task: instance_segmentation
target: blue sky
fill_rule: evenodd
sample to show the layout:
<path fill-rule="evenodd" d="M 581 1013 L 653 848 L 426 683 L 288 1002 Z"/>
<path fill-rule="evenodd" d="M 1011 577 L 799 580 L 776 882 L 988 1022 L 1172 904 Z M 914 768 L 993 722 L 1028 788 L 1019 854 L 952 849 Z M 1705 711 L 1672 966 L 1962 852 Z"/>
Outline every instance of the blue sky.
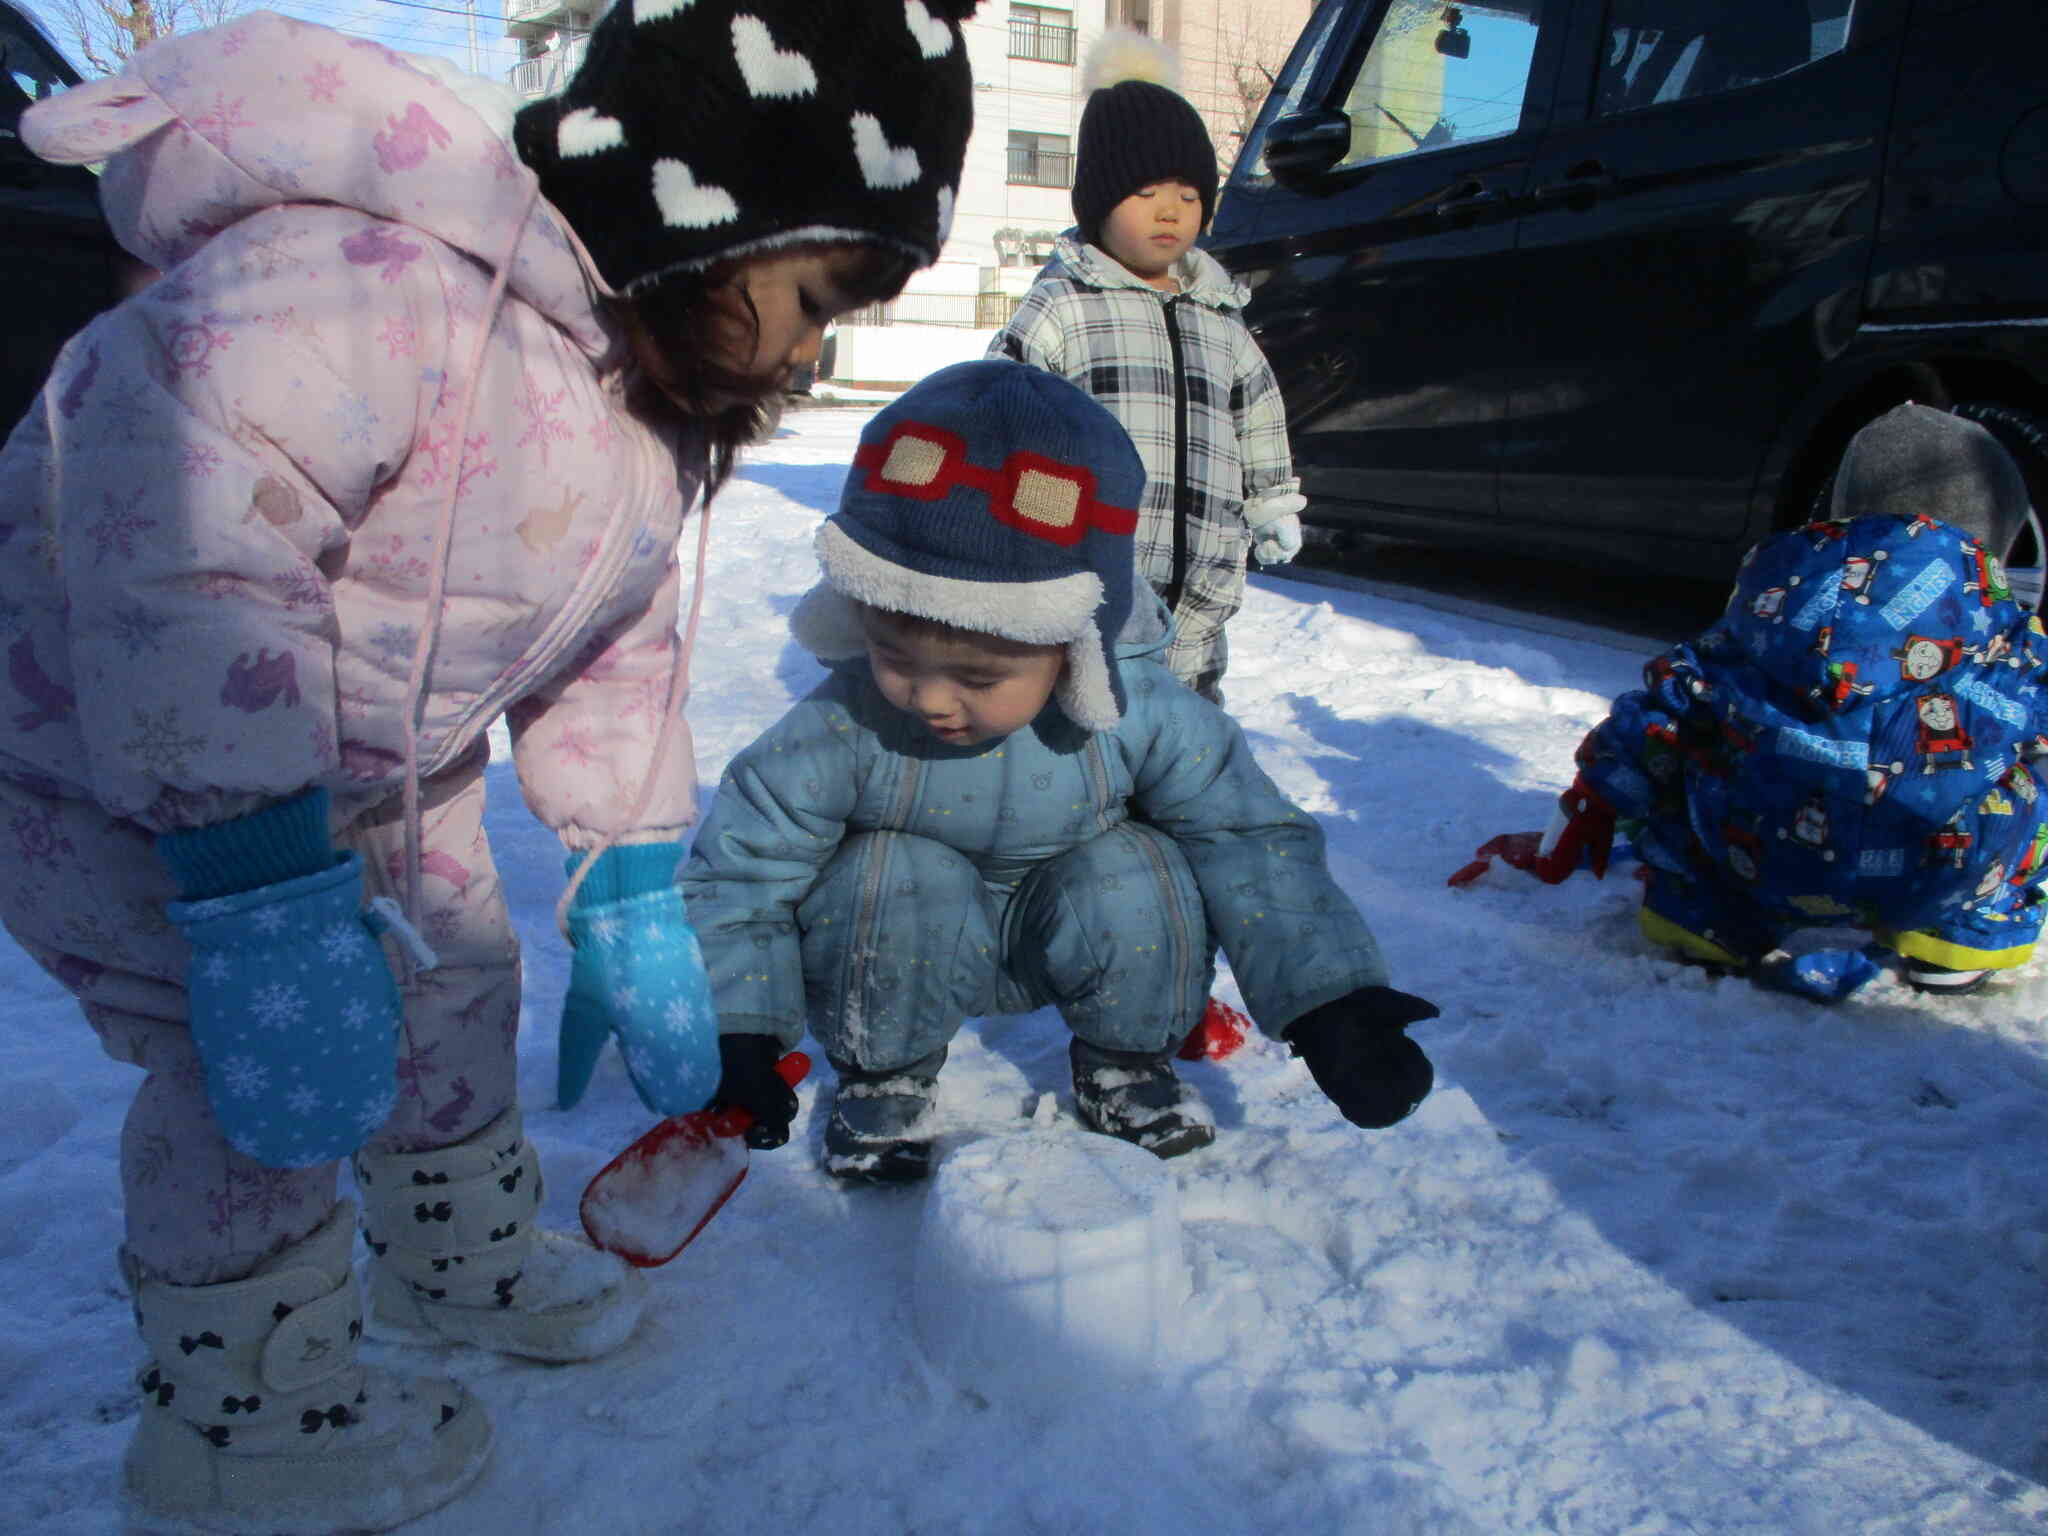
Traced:
<path fill-rule="evenodd" d="M 516 45 L 504 35 L 502 0 L 481 0 L 476 14 L 477 58 L 472 62 L 462 0 L 273 0 L 262 8 L 335 27 L 350 34 L 371 38 L 402 51 L 441 54 L 464 68 L 502 78 L 518 57 Z M 57 8 L 40 0 L 16 0 L 38 19 L 74 63 L 81 63 L 78 49 Z"/>

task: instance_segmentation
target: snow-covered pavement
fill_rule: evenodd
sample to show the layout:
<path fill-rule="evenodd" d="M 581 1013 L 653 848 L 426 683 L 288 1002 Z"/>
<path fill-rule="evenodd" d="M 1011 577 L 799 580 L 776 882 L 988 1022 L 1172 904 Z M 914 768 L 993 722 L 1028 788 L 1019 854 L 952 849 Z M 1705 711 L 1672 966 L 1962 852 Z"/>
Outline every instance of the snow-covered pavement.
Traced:
<path fill-rule="evenodd" d="M 817 1169 L 822 1065 L 788 1148 L 756 1156 L 743 1191 L 654 1285 L 651 1315 L 622 1353 L 601 1365 L 558 1369 L 450 1352 L 498 1423 L 496 1459 L 468 1497 L 411 1528 L 424 1536 L 742 1531 L 754 1536 L 997 1533 L 1518 1533 L 1958 1536 L 2048 1529 L 2043 1323 L 2048 1261 L 2048 1034 L 2039 964 L 1981 998 L 1927 1001 L 1888 976 L 1831 1010 L 1674 965 L 1640 941 L 1627 869 L 1551 889 L 1501 866 L 1462 891 L 1444 881 L 1492 833 L 1541 827 L 1581 734 L 1634 678 L 1647 646 L 1591 629 L 1554 631 L 1332 586 L 1260 576 L 1233 630 L 1228 695 L 1269 771 L 1328 827 L 1334 868 L 1375 925 L 1400 987 L 1435 999 L 1444 1017 L 1414 1030 L 1438 1064 L 1437 1091 L 1408 1123 L 1374 1134 L 1344 1124 L 1282 1048 L 1259 1040 L 1226 1062 L 1186 1068 L 1217 1110 L 1216 1145 L 1175 1163 L 1191 1287 L 1180 1353 L 1156 1392 L 1108 1391 L 1082 1370 L 1060 1406 L 983 1403 L 921 1359 L 911 1326 L 914 1252 L 927 1191 L 845 1190 Z M 136 1409 L 125 1379 L 137 1353 L 116 1274 L 115 1142 L 133 1073 L 102 1059 L 67 999 L 11 948 L 0 956 L 8 1025 L 0 1040 L 0 1531 L 75 1536 L 121 1531 L 116 1466 Z M 821 674 L 782 626 L 815 570 L 809 547 L 866 411 L 801 410 L 714 505 L 710 581 L 691 712 L 704 781 Z M 553 1025 L 568 969 L 551 917 L 561 862 L 499 764 L 489 822 L 529 956 L 522 1080 L 556 1225 L 572 1226 L 583 1181 L 648 1123 L 613 1056 L 575 1114 L 552 1109 Z M 1041 1014 L 969 1026 L 942 1078 L 942 1154 L 1026 1125 L 1043 1094 L 1069 1101 L 1063 1028 Z"/>

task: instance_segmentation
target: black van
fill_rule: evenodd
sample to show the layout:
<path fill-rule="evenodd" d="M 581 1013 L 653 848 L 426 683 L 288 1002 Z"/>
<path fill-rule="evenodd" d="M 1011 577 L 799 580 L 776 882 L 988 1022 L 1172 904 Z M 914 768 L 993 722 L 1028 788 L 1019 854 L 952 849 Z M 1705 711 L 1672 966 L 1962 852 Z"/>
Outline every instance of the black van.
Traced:
<path fill-rule="evenodd" d="M 119 298 L 123 284 L 141 268 L 116 245 L 100 207 L 97 177 L 83 167 L 54 165 L 38 159 L 21 143 L 17 124 L 29 104 L 79 83 L 80 76 L 41 30 L 23 11 L 0 0 L 0 218 L 7 230 L 0 242 L 0 330 L 7 342 L 0 350 L 0 441 L 4 439 L 38 394 L 60 347 L 84 324 Z"/>
<path fill-rule="evenodd" d="M 1246 316 L 1281 378 L 1312 525 L 1722 576 L 1757 538 L 1811 514 L 1851 433 L 1902 399 L 1947 406 L 1986 422 L 2021 458 L 2039 509 L 2048 510 L 2048 6 L 2020 0 L 1321 0 L 1242 149 L 1206 244 L 1255 291 Z M 2041 564 L 2039 523 L 2012 563 Z"/>

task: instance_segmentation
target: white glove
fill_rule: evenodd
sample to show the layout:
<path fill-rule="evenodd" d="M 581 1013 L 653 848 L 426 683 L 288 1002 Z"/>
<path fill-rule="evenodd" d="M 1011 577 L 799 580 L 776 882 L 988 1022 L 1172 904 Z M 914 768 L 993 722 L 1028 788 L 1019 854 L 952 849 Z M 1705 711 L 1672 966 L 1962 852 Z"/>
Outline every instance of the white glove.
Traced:
<path fill-rule="evenodd" d="M 1294 512 L 1287 512 L 1252 527 L 1253 551 L 1261 566 L 1274 566 L 1287 563 L 1299 553 L 1303 545 L 1303 534 L 1299 515 Z"/>
<path fill-rule="evenodd" d="M 1246 507 L 1243 514 L 1253 541 L 1253 552 L 1262 566 L 1274 566 L 1287 563 L 1298 554 L 1303 546 L 1303 534 L 1299 514 L 1307 507 L 1306 498 L 1295 490 L 1273 490 L 1254 500 Z"/>

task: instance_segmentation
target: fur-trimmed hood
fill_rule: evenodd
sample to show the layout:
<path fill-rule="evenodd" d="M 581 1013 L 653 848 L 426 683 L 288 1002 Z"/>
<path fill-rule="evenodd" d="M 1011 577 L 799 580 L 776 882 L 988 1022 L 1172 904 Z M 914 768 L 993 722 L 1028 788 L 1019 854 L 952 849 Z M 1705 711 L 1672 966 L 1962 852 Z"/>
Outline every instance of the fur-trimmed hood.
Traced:
<path fill-rule="evenodd" d="M 1090 289 L 1132 288 L 1157 292 L 1101 248 L 1083 241 L 1077 229 L 1070 229 L 1057 238 L 1054 252 L 1040 276 L 1064 276 Z M 1181 257 L 1174 270 L 1185 298 L 1220 311 L 1240 311 L 1250 299 L 1250 289 L 1236 279 L 1209 253 L 1194 247 Z"/>

